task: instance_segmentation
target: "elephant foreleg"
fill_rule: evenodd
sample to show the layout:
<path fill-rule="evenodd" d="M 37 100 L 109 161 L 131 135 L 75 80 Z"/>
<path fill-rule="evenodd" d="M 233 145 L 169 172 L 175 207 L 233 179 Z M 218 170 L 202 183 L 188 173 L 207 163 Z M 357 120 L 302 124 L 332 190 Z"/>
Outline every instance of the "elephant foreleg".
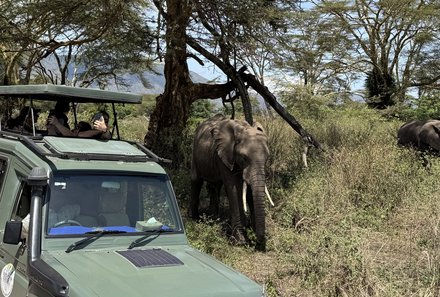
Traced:
<path fill-rule="evenodd" d="M 231 224 L 230 222 L 231 227 L 232 235 L 239 244 L 243 244 L 246 242 L 245 237 L 244 226 L 242 220 L 244 216 L 242 201 L 240 193 L 241 193 L 241 183 L 229 184 L 225 183 L 225 188 L 229 203 L 229 205 Z"/>
<path fill-rule="evenodd" d="M 253 214 L 254 214 L 254 204 L 252 192 L 251 190 L 248 190 L 246 194 L 246 198 L 248 206 L 249 206 L 250 220 L 250 225 L 253 230 L 255 230 L 255 222 Z M 247 224 L 246 224 L 247 226 L 249 225 Z"/>

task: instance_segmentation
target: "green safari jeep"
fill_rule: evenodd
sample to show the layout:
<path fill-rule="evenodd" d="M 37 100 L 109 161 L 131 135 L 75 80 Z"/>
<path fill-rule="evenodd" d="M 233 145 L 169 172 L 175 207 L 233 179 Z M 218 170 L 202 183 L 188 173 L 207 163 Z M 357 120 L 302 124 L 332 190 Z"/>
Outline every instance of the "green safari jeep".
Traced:
<path fill-rule="evenodd" d="M 108 297 L 117 296 L 137 297 L 153 296 L 198 297 L 215 296 L 234 297 L 243 296 L 256 297 L 265 296 L 263 288 L 251 280 L 209 256 L 189 246 L 170 179 L 159 163 L 163 160 L 140 144 L 121 140 L 118 135 L 109 140 L 41 135 L 35 132 L 28 135 L 2 129 L 0 133 L 0 288 L 3 296 L 33 296 Z M 67 99 L 73 106 L 78 102 L 97 102 L 116 103 L 141 103 L 141 96 L 132 94 L 52 85 L 31 85 L 27 86 L 0 86 L 0 100 L 8 100 L 12 97 L 24 98 L 32 105 L 39 100 L 58 101 Z"/>

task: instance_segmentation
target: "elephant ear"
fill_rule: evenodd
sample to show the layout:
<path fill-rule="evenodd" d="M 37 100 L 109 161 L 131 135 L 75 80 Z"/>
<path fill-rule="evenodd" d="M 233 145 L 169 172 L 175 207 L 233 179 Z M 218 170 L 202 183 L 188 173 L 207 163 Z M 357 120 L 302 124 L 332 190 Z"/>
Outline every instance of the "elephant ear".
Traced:
<path fill-rule="evenodd" d="M 236 138 L 235 137 L 235 127 L 238 125 L 232 120 L 224 120 L 214 127 L 211 132 L 213 136 L 214 140 L 215 147 L 218 155 L 224 164 L 232 171 L 234 166 L 235 161 L 234 150 Z"/>

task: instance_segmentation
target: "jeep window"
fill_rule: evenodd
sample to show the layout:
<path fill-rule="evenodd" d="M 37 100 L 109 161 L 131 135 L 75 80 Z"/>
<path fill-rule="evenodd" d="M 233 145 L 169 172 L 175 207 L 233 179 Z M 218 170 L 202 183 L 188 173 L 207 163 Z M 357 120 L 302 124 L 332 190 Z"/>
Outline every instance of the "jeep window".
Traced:
<path fill-rule="evenodd" d="M 115 230 L 129 232 L 141 232 L 149 228 L 162 227 L 177 231 L 182 230 L 177 209 L 173 199 L 173 193 L 169 181 L 165 176 L 107 175 L 62 174 L 53 176 L 50 187 L 47 215 L 47 234 L 52 235 L 81 234 L 98 230 Z"/>
<path fill-rule="evenodd" d="M 20 189 L 20 192 L 14 208 L 13 219 L 17 220 L 21 220 L 26 217 L 29 213 L 30 212 L 31 196 L 31 189 L 28 185 L 23 183 Z"/>

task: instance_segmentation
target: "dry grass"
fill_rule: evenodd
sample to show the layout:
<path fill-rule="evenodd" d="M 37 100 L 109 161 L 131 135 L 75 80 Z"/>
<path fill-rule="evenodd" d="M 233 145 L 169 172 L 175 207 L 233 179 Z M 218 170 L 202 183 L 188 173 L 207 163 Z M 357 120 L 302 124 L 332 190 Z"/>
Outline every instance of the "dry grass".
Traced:
<path fill-rule="evenodd" d="M 310 169 L 304 170 L 300 160 L 301 143 L 291 128 L 280 120 L 260 120 L 266 128 L 269 138 L 272 156 L 268 183 L 277 207 L 268 208 L 267 218 L 268 252 L 260 253 L 248 247 L 225 246 L 223 242 L 212 241 L 215 247 L 211 249 L 215 257 L 232 266 L 265 286 L 270 296 L 440 296 L 440 182 L 440 161 L 433 157 L 431 170 L 424 169 L 416 153 L 396 146 L 395 132 L 401 123 L 384 121 L 377 113 L 366 110 L 331 112 L 319 122 L 303 123 L 325 148 L 325 152 L 312 151 L 309 161 Z M 193 227 L 187 228 L 192 243 Z M 224 236 L 220 230 L 216 236 Z"/>

